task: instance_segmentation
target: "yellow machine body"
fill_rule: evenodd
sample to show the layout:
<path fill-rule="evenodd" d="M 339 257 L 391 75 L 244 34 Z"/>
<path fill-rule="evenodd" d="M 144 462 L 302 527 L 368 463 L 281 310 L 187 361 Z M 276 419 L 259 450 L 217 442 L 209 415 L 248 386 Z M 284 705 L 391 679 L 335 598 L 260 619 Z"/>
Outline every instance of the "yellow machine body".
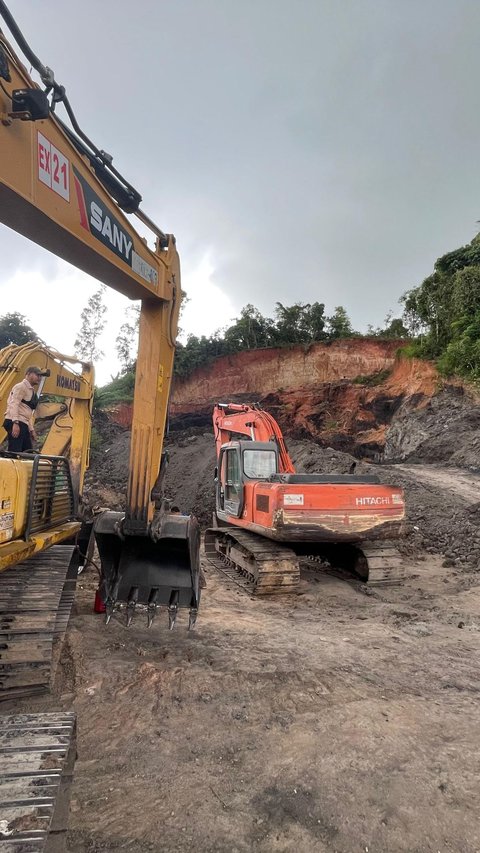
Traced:
<path fill-rule="evenodd" d="M 173 621 L 178 607 L 189 607 L 194 621 L 199 603 L 199 528 L 194 518 L 171 514 L 162 498 L 163 466 L 163 444 L 181 298 L 180 264 L 174 237 L 159 230 L 138 207 L 142 197 L 113 168 L 111 158 L 95 146 L 77 127 L 64 124 L 57 116 L 60 101 L 65 99 L 65 89 L 57 84 L 49 70 L 31 53 L 11 14 L 2 13 L 13 35 L 46 86 L 42 92 L 1 31 L 0 44 L 8 70 L 0 88 L 0 221 L 131 299 L 141 300 L 141 305 L 126 513 L 110 513 L 96 527 L 107 604 L 126 601 L 134 608 L 137 601 L 154 611 L 157 604 L 167 604 Z M 70 456 L 74 483 L 80 487 L 86 460 L 86 423 L 78 427 L 71 422 Z M 133 227 L 126 213 L 134 213 L 155 237 L 154 249 Z M 63 411 L 46 447 L 48 451 L 61 449 Z M 56 394 L 53 374 L 45 384 L 45 392 Z M 75 407 L 81 404 L 81 395 L 72 394 Z M 24 106 L 18 110 L 18 96 Z"/>
<path fill-rule="evenodd" d="M 118 291 L 132 299 L 142 300 L 134 402 L 128 496 L 128 515 L 134 527 L 147 526 L 153 519 L 156 504 L 151 495 L 159 473 L 181 298 L 180 265 L 174 237 L 157 230 L 155 250 L 150 249 L 96 176 L 86 157 L 81 155 L 53 113 L 43 120 L 31 121 L 12 118 L 10 101 L 6 92 L 24 88 L 39 89 L 0 30 L 0 43 L 8 56 L 11 80 L 0 92 L 0 221 Z"/>
<path fill-rule="evenodd" d="M 42 490 L 38 495 L 34 506 L 36 523 L 30 533 L 27 528 L 28 521 L 34 460 L 7 458 L 0 458 L 0 572 L 44 549 L 74 536 L 81 529 L 81 523 L 73 519 L 76 504 L 74 498 L 73 489 L 69 490 L 70 499 L 65 500 L 65 493 L 52 498 Z M 62 486 L 66 484 L 64 467 Z M 52 462 L 48 463 L 51 474 Z"/>
<path fill-rule="evenodd" d="M 0 351 L 0 412 L 5 413 L 8 396 L 14 385 L 23 379 L 27 367 L 33 364 L 43 370 L 38 390 L 42 397 L 35 413 L 36 421 L 41 421 L 43 444 L 41 454 L 0 455 L 0 571 L 52 545 L 70 538 L 82 527 L 76 518 L 85 472 L 88 466 L 91 428 L 91 415 L 94 387 L 94 373 L 92 364 L 79 362 L 76 357 L 63 355 L 38 342 L 21 345 L 10 345 Z M 0 425 L 0 442 L 6 437 L 5 429 Z M 55 401 L 48 400 L 54 395 Z"/>
<path fill-rule="evenodd" d="M 31 478 L 32 462 L 14 459 L 0 459 L 0 545 L 19 538 L 25 534 L 29 489 Z"/>
<path fill-rule="evenodd" d="M 0 443 L 7 436 L 2 424 L 10 390 L 23 379 L 27 366 L 34 365 L 43 370 L 38 392 L 42 398 L 35 414 L 36 419 L 41 418 L 52 421 L 42 446 L 42 454 L 55 456 L 68 455 L 75 487 L 81 495 L 85 472 L 88 467 L 91 429 L 92 405 L 94 389 L 94 371 L 92 363 L 79 361 L 77 357 L 62 354 L 37 341 L 23 345 L 9 345 L 0 352 Z M 63 403 L 47 401 L 51 396 L 63 398 Z"/>

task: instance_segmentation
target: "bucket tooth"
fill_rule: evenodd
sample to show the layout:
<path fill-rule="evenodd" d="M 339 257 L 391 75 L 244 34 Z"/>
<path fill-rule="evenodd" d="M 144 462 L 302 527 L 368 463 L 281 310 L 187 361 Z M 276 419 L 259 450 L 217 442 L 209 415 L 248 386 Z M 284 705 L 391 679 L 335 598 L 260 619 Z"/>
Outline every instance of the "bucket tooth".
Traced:
<path fill-rule="evenodd" d="M 147 608 L 147 628 L 150 628 L 156 615 L 157 609 L 157 605 L 155 604 L 149 604 Z"/>
<path fill-rule="evenodd" d="M 178 612 L 179 590 L 173 590 L 170 596 L 170 600 L 168 608 L 169 626 L 169 630 L 173 630 Z"/>
<path fill-rule="evenodd" d="M 117 599 L 119 586 L 119 580 L 114 584 L 110 584 L 107 586 L 105 600 L 105 624 L 108 625 L 112 617 L 117 603 Z"/>
<path fill-rule="evenodd" d="M 126 626 L 128 627 L 132 624 L 133 619 L 138 598 L 138 587 L 133 587 L 131 591 L 127 602 L 126 611 Z"/>
<path fill-rule="evenodd" d="M 105 624 L 108 625 L 112 617 L 114 610 L 114 603 L 111 599 L 107 599 L 105 603 Z"/>
<path fill-rule="evenodd" d="M 156 615 L 158 604 L 157 606 L 157 601 L 159 593 L 159 589 L 153 589 L 150 593 L 148 601 L 147 610 L 147 628 L 151 628 L 150 627 Z"/>
<path fill-rule="evenodd" d="M 168 608 L 169 626 L 169 630 L 173 630 L 176 620 L 178 609 L 178 605 L 170 605 Z"/>
<path fill-rule="evenodd" d="M 188 631 L 192 630 L 195 626 L 198 614 L 198 608 L 191 607 L 189 614 L 189 618 Z"/>

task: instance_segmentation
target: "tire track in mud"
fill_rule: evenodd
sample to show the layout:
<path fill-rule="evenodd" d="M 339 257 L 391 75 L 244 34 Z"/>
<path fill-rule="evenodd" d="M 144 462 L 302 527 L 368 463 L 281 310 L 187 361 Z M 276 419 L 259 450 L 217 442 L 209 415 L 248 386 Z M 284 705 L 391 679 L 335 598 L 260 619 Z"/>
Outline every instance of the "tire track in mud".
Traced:
<path fill-rule="evenodd" d="M 480 503 L 480 477 L 466 472 L 460 469 L 434 466 L 416 465 L 407 466 L 402 464 L 397 466 L 400 471 L 418 481 L 431 484 L 443 492 L 446 492 L 471 504 Z"/>
<path fill-rule="evenodd" d="M 462 469 L 433 465 L 397 465 L 381 466 L 382 475 L 386 481 L 402 486 L 405 492 L 408 535 L 398 546 L 407 555 L 441 554 L 444 558 L 444 566 L 464 573 L 464 581 L 470 585 L 478 582 L 477 574 L 480 569 L 480 477 Z"/>

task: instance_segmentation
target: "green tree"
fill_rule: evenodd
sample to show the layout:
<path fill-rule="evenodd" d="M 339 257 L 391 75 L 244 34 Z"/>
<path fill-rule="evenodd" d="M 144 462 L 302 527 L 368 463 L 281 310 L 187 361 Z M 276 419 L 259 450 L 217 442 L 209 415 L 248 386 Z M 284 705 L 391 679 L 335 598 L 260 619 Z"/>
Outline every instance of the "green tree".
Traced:
<path fill-rule="evenodd" d="M 240 317 L 224 332 L 224 338 L 227 350 L 234 352 L 240 350 L 266 347 L 271 345 L 272 325 L 272 321 L 264 317 L 252 304 L 248 304 L 241 310 Z"/>
<path fill-rule="evenodd" d="M 406 339 L 409 337 L 409 333 L 402 319 L 403 318 L 395 318 L 391 317 L 383 332 L 383 337 L 389 339 Z"/>
<path fill-rule="evenodd" d="M 285 306 L 277 301 L 275 311 L 275 323 L 272 332 L 272 340 L 275 345 L 298 343 L 307 343 L 325 339 L 326 335 L 324 331 L 325 323 L 324 311 L 325 307 L 323 303 L 316 302 L 312 304 L 296 303 L 291 306 Z"/>
<path fill-rule="evenodd" d="M 475 381 L 480 381 L 480 311 L 469 319 L 465 318 L 452 324 L 453 337 L 437 362 L 440 370 L 448 375 L 455 373 L 465 376 Z"/>
<path fill-rule="evenodd" d="M 409 332 L 402 319 L 403 318 L 394 318 L 391 311 L 389 312 L 384 321 L 384 325 L 376 328 L 369 324 L 367 332 L 367 337 L 376 337 L 384 339 L 391 339 L 396 340 L 409 338 Z"/>
<path fill-rule="evenodd" d="M 354 333 L 354 331 L 347 313 L 343 306 L 337 306 L 331 316 L 327 317 L 327 330 L 328 338 L 332 340 L 335 339 L 351 337 Z"/>
<path fill-rule="evenodd" d="M 92 362 L 103 357 L 104 353 L 99 347 L 99 340 L 106 325 L 105 316 L 107 309 L 103 301 L 106 290 L 105 285 L 102 285 L 90 298 L 87 303 L 81 314 L 81 327 L 74 344 L 77 355 L 84 359 Z"/>
<path fill-rule="evenodd" d="M 121 326 L 115 342 L 115 346 L 117 353 L 123 372 L 126 373 L 133 369 L 136 358 L 137 350 L 138 332 L 140 316 L 140 304 L 132 304 L 127 308 L 125 321 Z"/>
<path fill-rule="evenodd" d="M 412 351 L 418 355 L 437 359 L 439 368 L 446 373 L 455 373 L 476 380 L 480 379 L 480 346 L 478 342 L 480 329 L 480 234 L 469 244 L 441 257 L 435 263 L 433 273 L 424 280 L 421 285 L 408 291 L 402 298 L 405 307 L 404 321 L 410 332 L 417 336 Z"/>
<path fill-rule="evenodd" d="M 276 344 L 308 343 L 311 339 L 308 328 L 307 312 L 311 308 L 309 304 L 296 303 L 291 306 L 285 306 L 281 303 L 277 301 L 275 309 L 275 328 L 274 339 Z"/>
<path fill-rule="evenodd" d="M 0 349 L 12 344 L 21 345 L 27 343 L 42 340 L 27 322 L 26 317 L 16 311 L 12 313 L 8 313 L 0 317 Z"/>
<path fill-rule="evenodd" d="M 456 317 L 471 317 L 480 310 L 480 265 L 472 265 L 456 272 L 453 280 L 452 307 Z"/>
<path fill-rule="evenodd" d="M 206 365 L 216 358 L 227 353 L 227 348 L 221 332 L 217 332 L 209 337 L 204 336 L 200 337 L 193 335 L 188 336 L 186 344 L 177 343 L 174 364 L 174 372 L 176 376 L 183 377 L 188 376 L 196 369 Z"/>
<path fill-rule="evenodd" d="M 308 314 L 309 329 L 312 341 L 320 341 L 326 339 L 325 326 L 326 319 L 325 316 L 325 306 L 323 303 L 315 302 L 310 307 Z"/>

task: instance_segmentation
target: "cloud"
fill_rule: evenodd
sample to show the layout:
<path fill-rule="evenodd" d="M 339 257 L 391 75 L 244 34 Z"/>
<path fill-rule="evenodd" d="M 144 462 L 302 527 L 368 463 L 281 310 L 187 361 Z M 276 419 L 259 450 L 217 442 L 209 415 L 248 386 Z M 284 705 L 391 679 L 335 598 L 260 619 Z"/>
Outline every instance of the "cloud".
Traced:
<path fill-rule="evenodd" d="M 229 324 L 236 312 L 229 298 L 215 283 L 215 269 L 209 252 L 206 252 L 196 268 L 188 269 L 183 278 L 183 286 L 186 290 L 187 300 L 182 312 L 180 323 L 182 330 L 182 341 L 190 333 L 198 336 L 209 335 Z"/>
<path fill-rule="evenodd" d="M 19 270 L 6 281 L 2 289 L 2 313 L 19 312 L 26 316 L 28 323 L 47 345 L 67 355 L 75 355 L 74 342 L 81 325 L 80 315 L 91 295 L 98 289 L 99 285 L 94 279 L 72 268 L 63 262 L 56 260 L 55 275 L 47 276 L 41 269 Z M 105 352 L 105 358 L 98 361 L 95 365 L 97 383 L 104 384 L 118 373 L 119 366 L 115 350 L 115 339 L 124 319 L 129 300 L 117 293 L 111 291 L 107 293 L 105 301 L 108 308 L 106 329 L 101 342 L 101 347 Z"/>
<path fill-rule="evenodd" d="M 64 4 L 50 0 L 48 20 L 43 7 L 29 0 L 16 0 L 15 15 L 36 52 L 66 86 L 81 125 L 99 146 L 113 153 L 115 166 L 143 193 L 142 207 L 163 229 L 176 234 L 183 270 L 183 283 L 193 299 L 184 316 L 184 328 L 206 333 L 231 310 L 234 317 L 248 301 L 271 316 L 275 302 L 324 301 L 328 311 L 338 304 L 345 305 L 356 328 L 379 324 L 404 291 L 428 275 L 437 256 L 470 240 L 480 217 L 477 159 L 480 113 L 474 106 L 480 65 L 477 37 L 480 26 L 480 5 L 475 0 L 403 2 L 396 0 L 302 0 L 294 6 L 286 0 L 224 0 L 179 0 L 171 5 L 139 0 L 132 27 L 131 6 L 122 0 L 104 0 L 100 22 L 93 0 L 84 1 L 66 52 L 63 26 Z M 18 271 L 38 271 L 43 282 L 66 281 L 50 257 L 4 229 L 0 231 L 3 279 L 0 297 Z"/>

